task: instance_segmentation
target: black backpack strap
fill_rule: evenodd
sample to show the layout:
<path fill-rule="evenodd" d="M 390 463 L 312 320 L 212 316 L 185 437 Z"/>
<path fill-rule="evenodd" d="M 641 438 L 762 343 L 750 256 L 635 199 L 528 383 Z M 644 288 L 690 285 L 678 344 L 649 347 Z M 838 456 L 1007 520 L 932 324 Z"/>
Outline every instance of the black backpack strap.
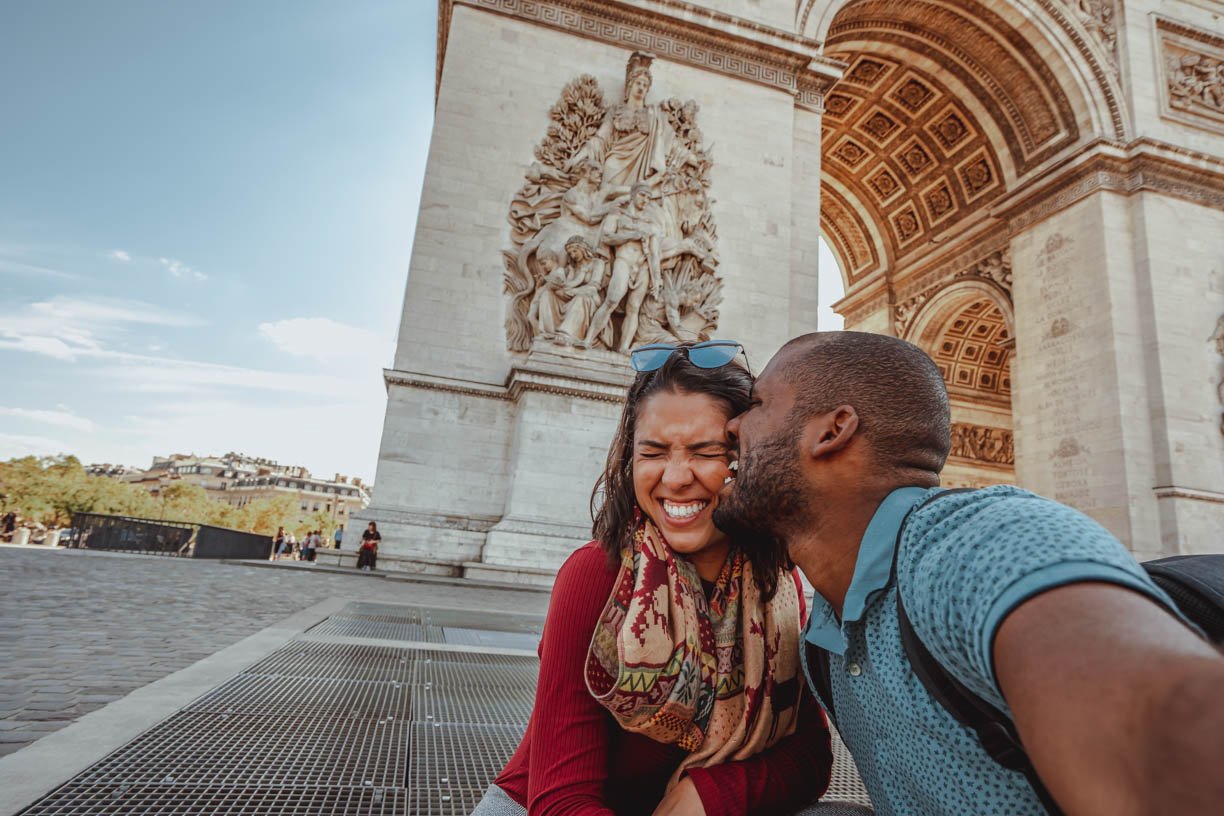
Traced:
<path fill-rule="evenodd" d="M 813 645 L 804 640 L 803 644 L 807 654 L 808 672 L 815 690 L 817 699 L 824 707 L 830 721 L 836 728 L 836 714 L 834 706 L 831 682 L 829 651 Z"/>
<path fill-rule="evenodd" d="M 801 635 L 802 643 L 806 656 L 809 676 L 818 700 L 823 706 L 831 721 L 836 727 L 836 716 L 831 682 L 830 661 L 829 651 L 811 644 Z M 890 582 L 895 581 L 896 561 L 896 553 L 899 549 L 903 530 L 910 515 L 916 510 L 942 497 L 956 493 L 972 491 L 976 488 L 956 488 L 943 491 L 926 499 L 909 510 L 899 526 L 894 548 L 894 559 L 892 564 Z"/>
<path fill-rule="evenodd" d="M 1063 816 L 1061 810 L 1042 782 L 1025 751 L 1014 725 L 1010 718 L 962 684 L 943 667 L 928 651 L 914 630 L 898 593 L 898 619 L 904 650 L 914 672 L 927 691 L 953 718 L 974 732 L 986 753 L 1002 767 L 1023 773 L 1035 793 L 1047 812 L 1053 816 Z"/>
<path fill-rule="evenodd" d="M 904 651 L 914 673 L 929 694 L 957 721 L 975 733 L 987 754 L 1002 767 L 1023 773 L 1046 811 L 1053 816 L 1062 816 L 1062 812 L 1032 766 L 1013 723 L 1009 717 L 966 687 L 946 670 L 929 652 L 914 629 L 905 609 L 898 583 L 897 588 L 897 608 L 899 629 Z M 936 494 L 914 507 L 910 513 L 953 493 L 973 491 L 973 488 L 958 488 Z M 893 564 L 893 581 L 896 581 L 896 566 L 901 544 L 901 532 L 899 530 Z M 909 519 L 908 514 L 901 529 Z"/>

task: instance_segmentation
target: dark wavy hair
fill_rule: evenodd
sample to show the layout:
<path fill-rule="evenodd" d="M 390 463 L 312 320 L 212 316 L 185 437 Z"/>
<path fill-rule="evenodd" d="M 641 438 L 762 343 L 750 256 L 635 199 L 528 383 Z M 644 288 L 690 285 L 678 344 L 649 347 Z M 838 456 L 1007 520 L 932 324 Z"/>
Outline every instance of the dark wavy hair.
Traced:
<path fill-rule="evenodd" d="M 618 564 L 621 550 L 631 542 L 637 507 L 633 479 L 633 455 L 634 435 L 639 411 L 645 400 L 657 393 L 701 394 L 709 396 L 725 404 L 728 417 L 736 416 L 749 408 L 753 377 L 737 360 L 713 370 L 694 366 L 684 354 L 673 353 L 659 369 L 638 374 L 629 388 L 617 429 L 610 447 L 605 469 L 596 482 L 590 502 L 593 525 L 592 535 L 606 550 L 611 564 Z M 769 542 L 753 542 L 737 536 L 731 546 L 743 549 L 753 566 L 754 577 L 763 599 L 767 601 L 773 597 L 780 574 L 793 566 L 784 549 Z M 692 343 L 678 344 L 687 347 Z"/>

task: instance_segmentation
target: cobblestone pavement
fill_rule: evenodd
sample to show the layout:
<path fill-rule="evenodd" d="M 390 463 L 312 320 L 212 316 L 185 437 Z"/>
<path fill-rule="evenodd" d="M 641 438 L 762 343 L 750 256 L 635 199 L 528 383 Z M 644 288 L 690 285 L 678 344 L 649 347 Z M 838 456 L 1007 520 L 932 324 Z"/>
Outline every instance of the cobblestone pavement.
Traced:
<path fill-rule="evenodd" d="M 547 610 L 546 593 L 380 580 L 369 576 L 258 568 L 183 559 L 0 547 L 0 757 L 9 753 L 134 690 L 204 658 L 288 616 L 329 597 L 540 614 Z"/>

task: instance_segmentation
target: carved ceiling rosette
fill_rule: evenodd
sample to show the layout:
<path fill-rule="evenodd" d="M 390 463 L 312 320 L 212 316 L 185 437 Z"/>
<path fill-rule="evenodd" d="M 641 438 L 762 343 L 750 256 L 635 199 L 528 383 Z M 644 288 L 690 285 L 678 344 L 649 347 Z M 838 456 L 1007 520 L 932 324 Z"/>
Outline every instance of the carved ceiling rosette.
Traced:
<path fill-rule="evenodd" d="M 578 348 L 604 348 L 624 353 L 633 346 L 651 342 L 708 339 L 717 324 L 723 284 L 717 276 L 716 231 L 709 192 L 712 161 L 697 122 L 698 104 L 673 98 L 654 103 L 646 101 L 652 85 L 651 54 L 635 51 L 628 59 L 622 101 L 608 105 L 596 79 L 586 74 L 570 81 L 549 113 L 550 124 L 521 187 L 512 199 L 508 216 L 513 247 L 503 252 L 505 293 L 508 299 L 506 327 L 508 349 L 523 352 L 538 340 Z"/>

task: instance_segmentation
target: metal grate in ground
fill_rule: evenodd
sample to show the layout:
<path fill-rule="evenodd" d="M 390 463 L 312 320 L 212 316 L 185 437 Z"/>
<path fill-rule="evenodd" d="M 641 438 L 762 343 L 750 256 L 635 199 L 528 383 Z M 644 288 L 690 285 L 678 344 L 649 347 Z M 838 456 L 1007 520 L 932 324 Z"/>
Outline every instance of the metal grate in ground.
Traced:
<path fill-rule="evenodd" d="M 358 617 L 342 616 L 332 616 L 309 630 L 309 635 L 324 635 L 410 642 L 445 642 L 441 629 L 434 627 L 428 627 L 416 622 L 382 622 Z"/>
<path fill-rule="evenodd" d="M 412 722 L 417 723 L 442 723 L 476 725 L 500 725 L 517 726 L 525 729 L 534 703 L 534 692 L 521 689 L 505 689 L 495 696 L 480 688 L 449 687 L 444 685 L 435 685 L 427 689 L 420 686 L 414 687 L 412 697 Z"/>
<path fill-rule="evenodd" d="M 395 649 L 375 646 L 299 641 L 295 641 L 261 660 L 246 670 L 243 674 L 294 677 L 308 677 L 358 681 L 392 681 L 407 682 L 411 679 L 414 651 L 410 649 Z"/>
<path fill-rule="evenodd" d="M 408 722 L 404 720 L 294 717 L 211 714 L 180 712 L 98 763 L 77 778 L 76 784 L 143 784 L 221 786 L 277 785 L 284 786 L 347 786 L 402 787 L 408 758 Z"/>
<path fill-rule="evenodd" d="M 56 791 L 22 812 L 22 816 L 128 816 L 132 814 L 157 814 L 161 816 L 358 816 L 400 816 L 408 810 L 406 789 L 400 788 L 346 788 L 263 786 L 207 787 L 181 785 L 70 785 Z"/>
<path fill-rule="evenodd" d="M 242 674 L 232 679 L 187 707 L 186 711 L 234 714 L 261 714 L 288 717 L 320 717 L 325 716 L 376 719 L 390 718 L 402 720 L 410 716 L 408 684 L 396 682 L 367 682 L 324 679 L 309 677 L 279 677 Z"/>
<path fill-rule="evenodd" d="M 537 678 L 537 669 L 526 670 L 522 667 L 489 665 L 471 662 L 447 661 L 418 661 L 415 665 L 413 684 L 425 688 L 438 687 L 465 687 L 486 689 L 493 693 L 534 692 Z"/>
<path fill-rule="evenodd" d="M 504 766 L 518 746 L 525 728 L 520 726 L 482 726 L 435 723 L 431 724 L 413 723 L 411 727 L 411 740 L 408 785 L 412 812 L 434 816 L 465 816 L 473 810 L 491 781 Z"/>
<path fill-rule="evenodd" d="M 320 814 L 407 814 L 468 814 L 517 746 L 530 715 L 538 666 L 536 657 L 422 648 L 318 642 L 306 638 L 288 643 L 94 765 L 23 812 L 23 816 L 100 816 L 104 814 Z M 443 636 L 442 627 L 414 608 L 354 603 L 339 617 L 345 626 L 390 627 L 398 634 L 411 625 Z M 481 628 L 472 638 L 497 634 Z"/>

